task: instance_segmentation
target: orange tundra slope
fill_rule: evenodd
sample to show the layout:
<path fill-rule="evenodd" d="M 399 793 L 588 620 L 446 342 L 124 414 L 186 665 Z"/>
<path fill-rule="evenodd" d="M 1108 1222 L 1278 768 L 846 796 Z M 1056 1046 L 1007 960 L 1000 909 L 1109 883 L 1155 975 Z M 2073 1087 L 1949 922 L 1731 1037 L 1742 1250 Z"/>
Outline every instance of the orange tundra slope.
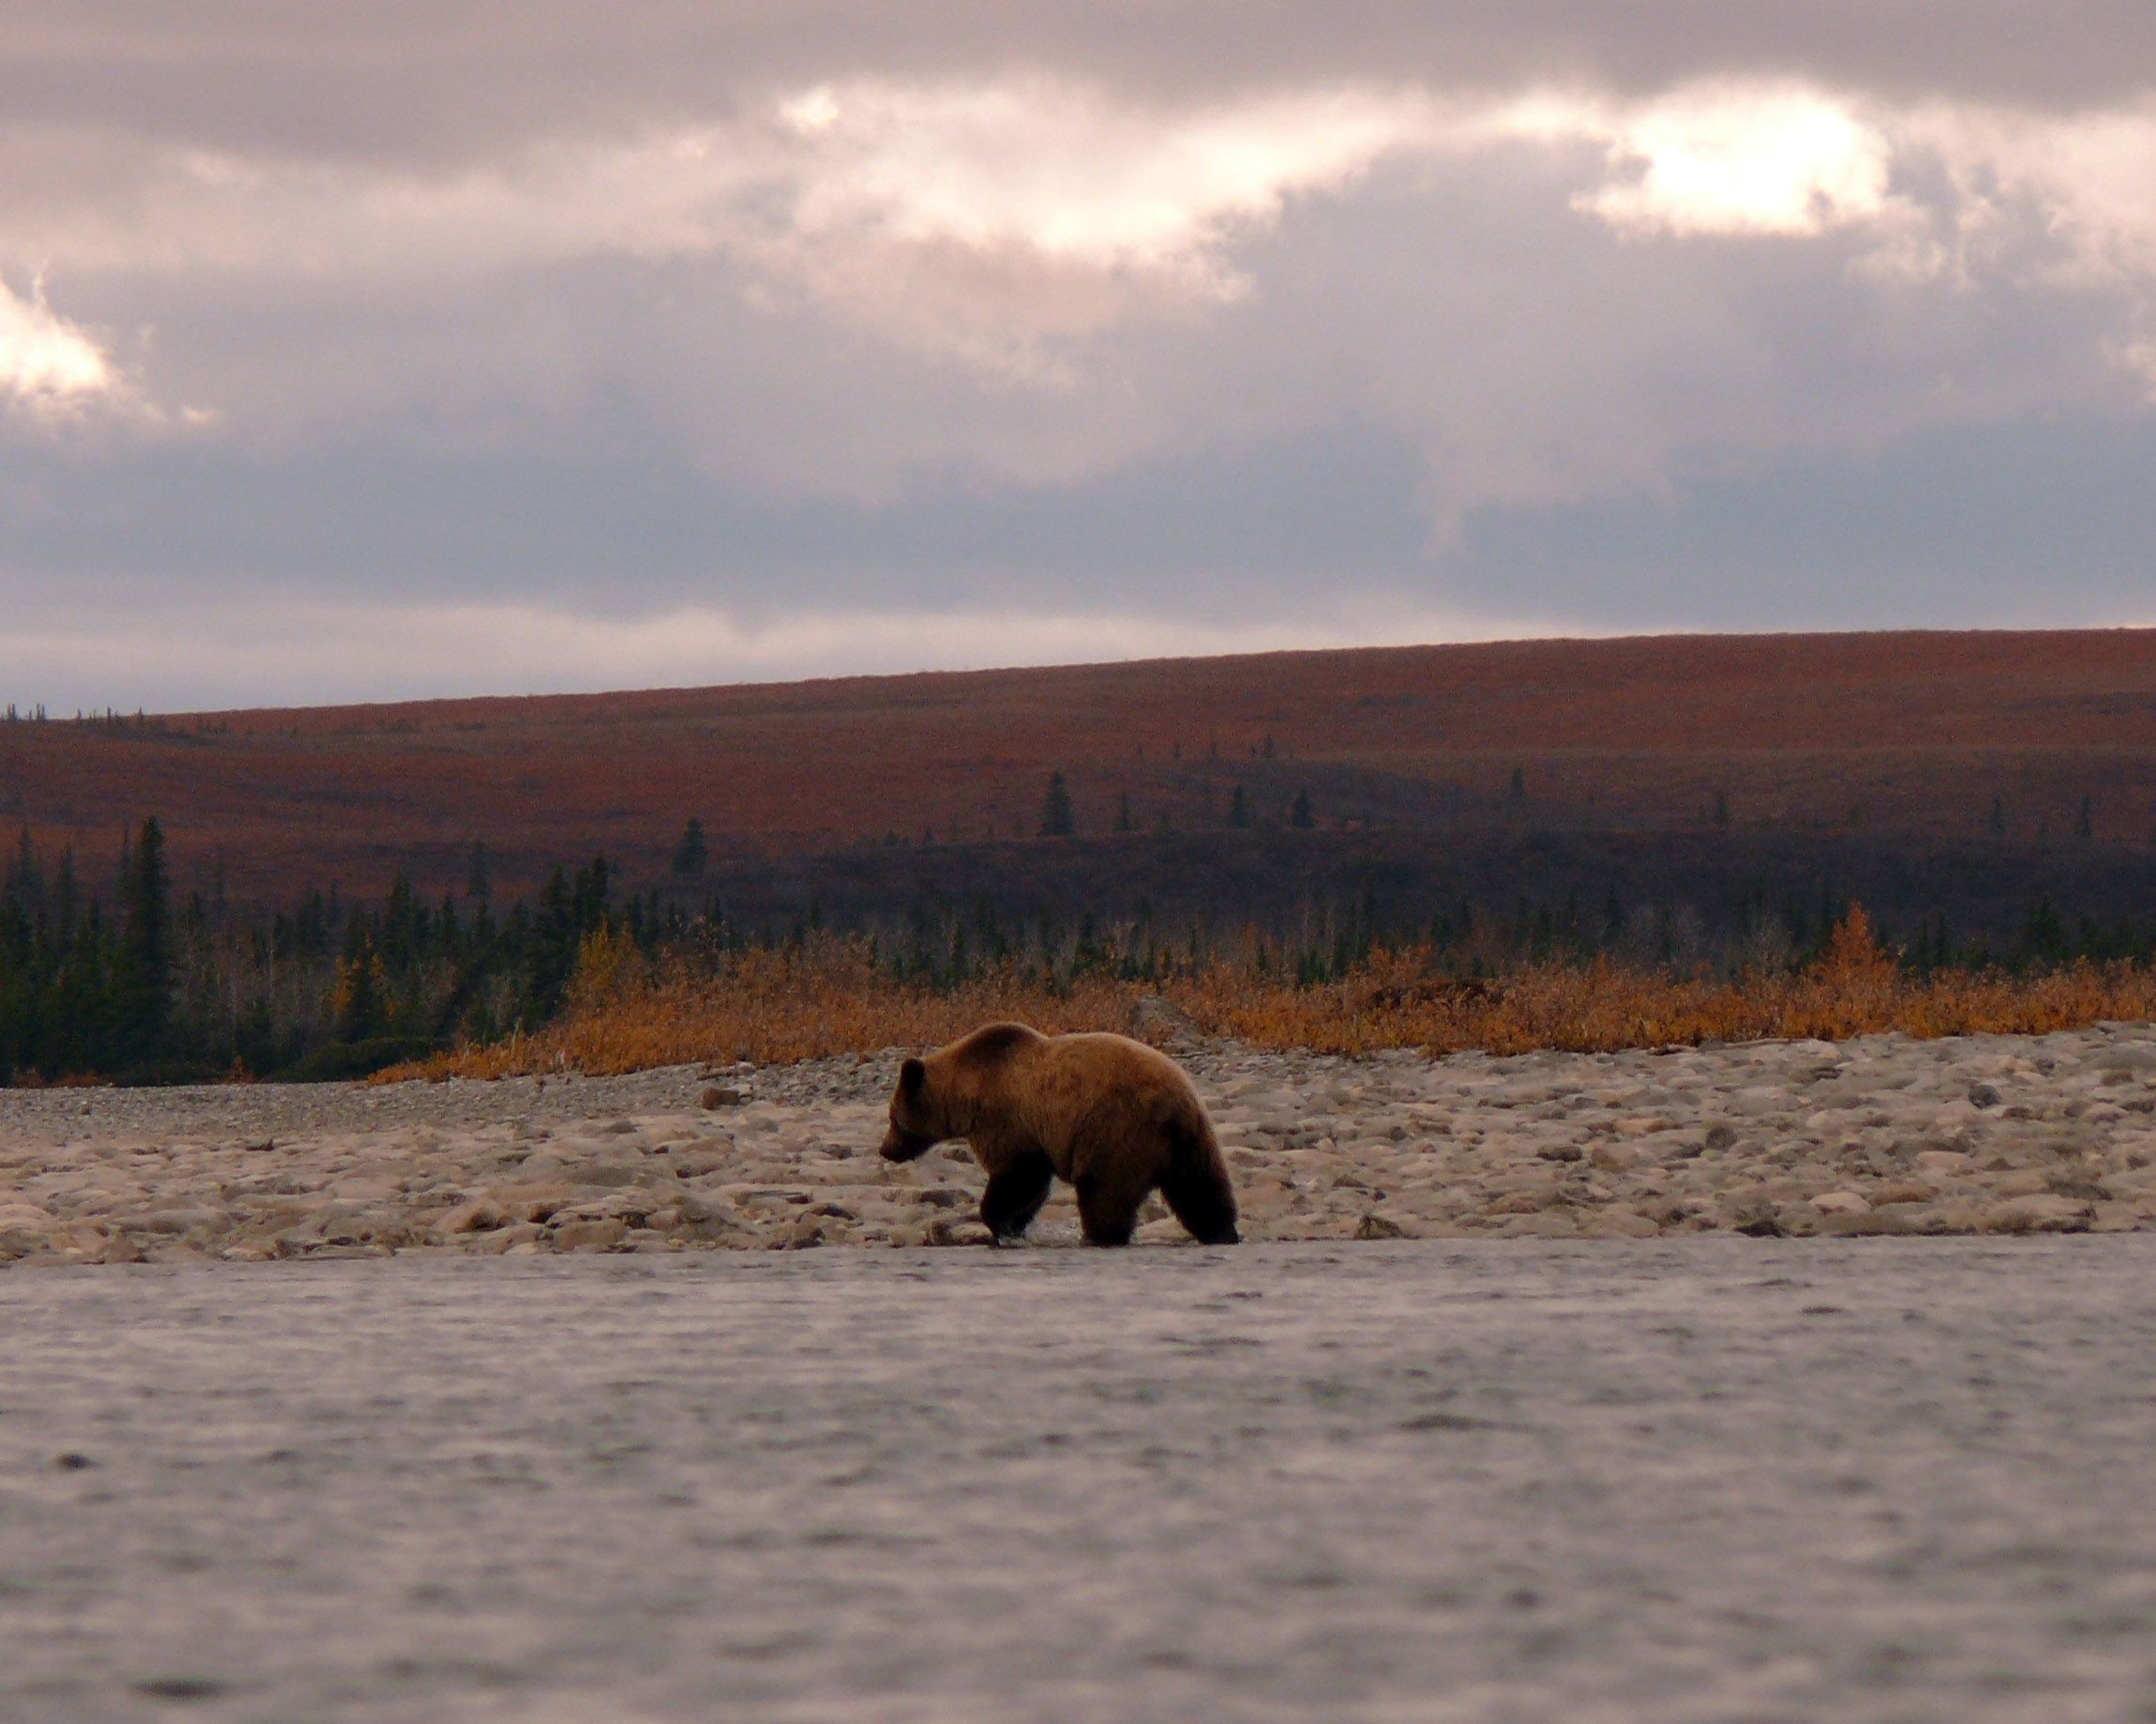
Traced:
<path fill-rule="evenodd" d="M 221 877 L 235 903 L 285 900 L 305 882 L 372 896 L 401 866 L 429 893 L 461 885 L 473 844 L 487 845 L 498 890 L 525 891 L 553 864 L 603 851 L 636 878 L 656 877 L 688 817 L 700 817 L 719 853 L 806 853 L 877 837 L 1007 838 L 1037 823 L 1048 773 L 1067 775 L 1081 831 L 1106 831 L 1124 804 L 1140 830 L 1219 826 L 1239 782 L 1258 821 L 1278 821 L 1306 786 L 1318 823 L 1468 827 L 1532 816 L 1583 829 L 1653 830 L 1702 822 L 1806 831 L 1861 828 L 1917 839 L 2088 831 L 2096 842 L 2146 844 L 2156 832 L 2156 630 L 1640 638 L 1327 651 L 651 692 L 0 725 L 0 820 L 27 824 L 47 852 L 70 843 L 87 868 L 105 867 L 125 824 L 155 812 L 167 825 L 182 886 Z"/>

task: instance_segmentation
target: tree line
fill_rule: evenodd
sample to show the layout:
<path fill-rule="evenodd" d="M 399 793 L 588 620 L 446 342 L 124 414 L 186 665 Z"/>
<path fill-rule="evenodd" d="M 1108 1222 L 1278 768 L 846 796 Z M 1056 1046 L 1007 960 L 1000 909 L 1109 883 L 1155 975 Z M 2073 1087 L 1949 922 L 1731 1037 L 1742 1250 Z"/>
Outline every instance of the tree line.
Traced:
<path fill-rule="evenodd" d="M 134 1082 L 186 1081 L 239 1075 L 300 1078 L 350 1077 L 465 1039 L 489 1040 L 538 1026 L 559 1009 L 584 939 L 603 926 L 650 946 L 685 929 L 680 913 L 662 917 L 655 897 L 616 904 L 613 871 L 602 856 L 577 868 L 557 867 L 540 892 L 497 913 L 484 898 L 461 909 L 453 896 L 429 904 L 401 873 L 378 906 L 316 891 L 264 920 L 236 920 L 194 892 L 176 903 L 163 831 L 154 817 L 126 836 L 116 875 L 102 890 L 81 878 L 70 851 L 49 859 L 24 831 L 0 877 L 0 1083 L 96 1075 Z"/>
<path fill-rule="evenodd" d="M 198 891 L 176 895 L 161 824 L 153 817 L 127 835 L 116 873 L 86 882 L 69 851 L 47 857 L 24 829 L 0 872 L 0 1084 L 93 1076 L 141 1083 L 254 1077 L 294 1079 L 349 1078 L 445 1047 L 533 1032 L 560 1012 L 588 941 L 600 932 L 654 959 L 717 965 L 730 950 L 801 944 L 828 933 L 865 937 L 880 969 L 919 986 L 957 986 L 1000 970 L 1063 986 L 1094 974 L 1149 982 L 1222 961 L 1309 986 L 1341 981 L 1380 949 L 1420 949 L 1434 967 L 1470 979 L 1526 962 L 1611 960 L 1630 967 L 1736 971 L 1807 963 L 1847 908 L 1839 894 L 1773 903 L 1758 894 L 1735 928 L 1708 932 L 1681 907 L 1567 897 L 1491 905 L 1468 901 L 1404 917 L 1389 909 L 1376 888 L 1312 900 L 1268 928 L 1224 897 L 1199 914 L 1105 911 L 1070 882 L 1029 908 L 920 898 L 898 909 L 892 881 L 847 915 L 827 919 L 819 901 L 751 929 L 731 920 L 719 896 L 690 901 L 711 860 L 701 822 L 690 821 L 673 852 L 667 890 L 629 891 L 605 857 L 555 868 L 536 893 L 496 906 L 484 849 L 475 847 L 465 893 L 427 900 L 401 872 L 379 903 L 313 889 L 266 918 L 237 918 Z M 1934 914 L 1898 950 L 1907 969 L 2043 969 L 2080 960 L 2156 962 L 2156 926 L 2071 919 L 2040 898 L 2012 940 L 1958 933 Z M 1067 788 L 1052 780 L 1041 826 L 1058 836 L 1068 820 Z"/>

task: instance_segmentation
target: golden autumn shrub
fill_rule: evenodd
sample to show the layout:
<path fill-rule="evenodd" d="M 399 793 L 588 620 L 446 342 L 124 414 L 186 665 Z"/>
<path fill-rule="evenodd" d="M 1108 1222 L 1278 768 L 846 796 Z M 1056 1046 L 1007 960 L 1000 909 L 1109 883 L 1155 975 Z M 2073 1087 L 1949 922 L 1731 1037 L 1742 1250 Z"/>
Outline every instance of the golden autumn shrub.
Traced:
<path fill-rule="evenodd" d="M 1127 1027 L 1142 994 L 1161 993 L 1203 1031 L 1263 1047 L 1355 1054 L 1381 1049 L 1608 1052 L 1635 1047 L 1810 1037 L 1828 1040 L 1894 1031 L 1922 1037 L 1986 1032 L 2035 1033 L 2156 1016 L 2156 971 L 2127 964 L 2079 964 L 2037 975 L 1948 970 L 1922 977 L 1904 970 L 1881 944 L 1860 908 L 1835 929 L 1821 958 L 1798 971 L 1756 969 L 1729 979 L 1558 960 L 1474 980 L 1448 974 L 1430 949 L 1378 949 L 1342 980 L 1302 986 L 1246 960 L 1221 960 L 1152 985 L 1093 975 L 1060 984 L 1014 968 L 940 988 L 900 980 L 880 966 L 867 943 L 826 936 L 792 949 L 742 951 L 701 972 L 679 962 L 654 967 L 628 942 L 600 932 L 586 941 L 564 1015 L 536 1034 L 459 1050 L 382 1076 L 492 1078 L 567 1068 L 598 1074 L 691 1063 L 775 1062 L 940 1044 L 988 1020 L 1017 1017 L 1049 1032 Z"/>

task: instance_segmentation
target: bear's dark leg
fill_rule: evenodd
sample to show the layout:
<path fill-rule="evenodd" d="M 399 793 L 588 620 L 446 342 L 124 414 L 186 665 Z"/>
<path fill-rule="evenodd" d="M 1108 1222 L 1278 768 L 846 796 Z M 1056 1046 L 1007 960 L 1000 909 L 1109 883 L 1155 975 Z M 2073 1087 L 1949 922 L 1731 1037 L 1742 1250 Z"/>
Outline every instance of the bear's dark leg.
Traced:
<path fill-rule="evenodd" d="M 1235 1197 L 1216 1151 L 1209 1155 L 1188 1154 L 1173 1158 L 1161 1185 L 1162 1197 L 1179 1222 L 1198 1241 L 1209 1246 L 1240 1243 Z"/>
<path fill-rule="evenodd" d="M 1019 1156 L 990 1177 L 980 1204 L 980 1217 L 998 1244 L 1014 1243 L 1024 1235 L 1047 1198 L 1053 1176 L 1052 1166 L 1045 1153 Z"/>
<path fill-rule="evenodd" d="M 1081 1172 L 1075 1181 L 1083 1234 L 1088 1243 L 1099 1246 L 1127 1246 L 1134 1230 L 1144 1191 L 1131 1191 L 1125 1183 L 1088 1172 Z"/>

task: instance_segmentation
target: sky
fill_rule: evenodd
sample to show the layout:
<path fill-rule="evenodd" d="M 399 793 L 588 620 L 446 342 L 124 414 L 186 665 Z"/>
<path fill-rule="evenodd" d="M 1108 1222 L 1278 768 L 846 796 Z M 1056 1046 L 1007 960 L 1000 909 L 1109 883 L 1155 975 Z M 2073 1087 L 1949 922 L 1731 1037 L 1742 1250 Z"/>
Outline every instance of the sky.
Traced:
<path fill-rule="evenodd" d="M 280 0 L 0 2 L 0 702 L 164 710 L 621 687 L 1305 646 L 1648 631 L 2156 624 L 2156 39 L 2144 0 L 1549 0 L 1400 4 L 633 0 L 295 7 Z"/>

